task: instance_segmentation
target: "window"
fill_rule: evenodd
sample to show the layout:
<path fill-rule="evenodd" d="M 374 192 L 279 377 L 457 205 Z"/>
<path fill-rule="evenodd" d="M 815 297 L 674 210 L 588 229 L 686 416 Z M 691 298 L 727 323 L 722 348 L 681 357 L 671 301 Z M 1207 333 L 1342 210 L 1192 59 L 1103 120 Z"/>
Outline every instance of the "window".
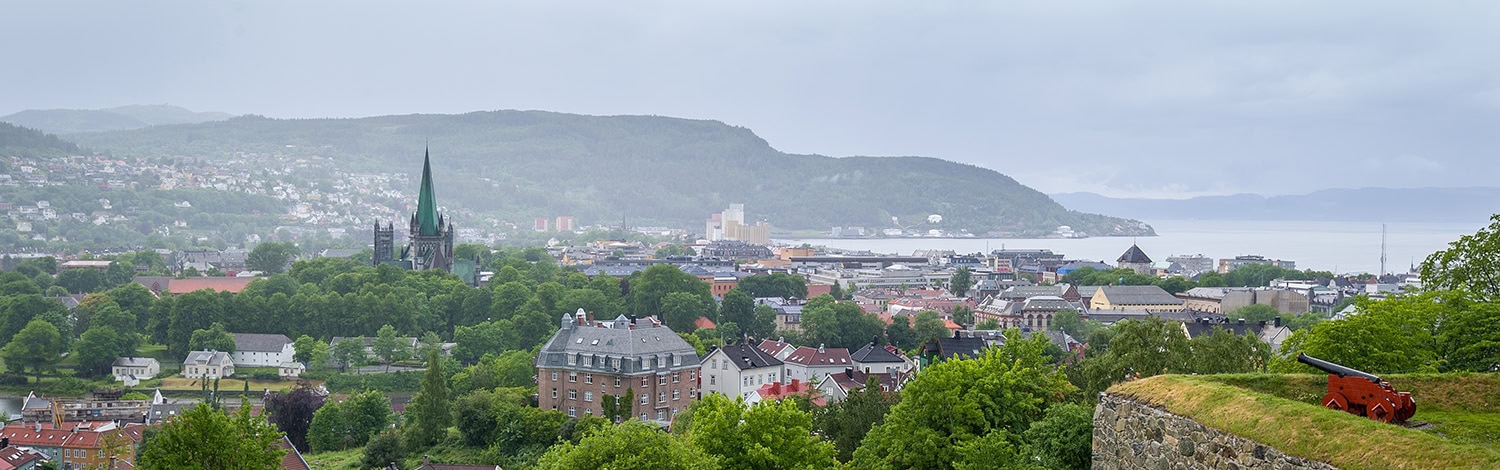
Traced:
<path fill-rule="evenodd" d="M 592 402 L 593 396 L 593 392 L 589 391 L 590 392 L 585 392 L 585 396 L 584 401 L 588 402 Z"/>
<path fill-rule="evenodd" d="M 665 420 L 665 410 L 657 410 L 657 413 L 656 418 L 658 421 L 663 420 Z"/>
<path fill-rule="evenodd" d="M 716 376 L 714 375 L 710 375 L 710 385 L 716 385 Z"/>
<path fill-rule="evenodd" d="M 614 377 L 614 386 L 615 388 L 619 388 L 621 386 L 622 382 L 621 378 L 616 377 L 615 379 Z"/>
<path fill-rule="evenodd" d="M 585 410 L 585 414 L 589 416 L 592 416 L 592 409 L 590 408 L 586 408 Z"/>
<path fill-rule="evenodd" d="M 680 390 L 675 390 L 675 388 L 672 392 L 672 400 L 676 401 L 680 399 Z"/>
<path fill-rule="evenodd" d="M 594 383 L 593 382 L 592 378 L 592 374 L 585 374 L 585 383 L 590 384 Z"/>
<path fill-rule="evenodd" d="M 647 413 L 643 412 L 640 415 L 640 420 L 645 421 L 647 418 Z"/>
<path fill-rule="evenodd" d="M 647 387 L 648 385 L 648 381 L 647 377 L 642 377 L 640 380 L 640 386 L 643 387 Z"/>
<path fill-rule="evenodd" d="M 696 392 L 696 388 L 694 387 L 689 389 L 689 399 L 696 399 L 697 397 Z"/>
<path fill-rule="evenodd" d="M 569 407 L 568 410 L 568 416 L 571 417 L 576 417 L 576 408 L 574 407 Z"/>
<path fill-rule="evenodd" d="M 665 392 L 659 392 L 658 395 L 658 402 L 664 403 L 666 400 L 666 396 Z"/>
<path fill-rule="evenodd" d="M 664 375 L 660 375 L 662 376 L 658 376 L 658 385 L 666 385 L 666 381 L 667 377 Z"/>
<path fill-rule="evenodd" d="M 672 383 L 679 383 L 680 381 L 680 373 L 673 373 L 672 376 Z"/>
<path fill-rule="evenodd" d="M 551 394 L 551 398 L 553 399 L 557 399 L 559 395 L 557 389 L 553 387 Z"/>
<path fill-rule="evenodd" d="M 567 364 L 571 366 L 576 365 L 577 365 L 577 359 L 576 361 L 577 356 L 571 355 L 569 355 L 567 360 Z"/>
<path fill-rule="evenodd" d="M 694 370 L 692 371 L 690 371 L 690 379 L 688 380 L 697 380 L 696 373 L 698 371 Z"/>
<path fill-rule="evenodd" d="M 577 373 L 575 372 L 570 371 L 569 373 L 568 380 L 570 382 L 577 382 Z"/>
<path fill-rule="evenodd" d="M 640 405 L 648 405 L 649 401 L 649 397 L 646 395 L 642 395 L 640 398 Z"/>
<path fill-rule="evenodd" d="M 575 390 L 568 390 L 568 399 L 571 400 L 576 400 L 577 398 L 577 391 Z"/>
<path fill-rule="evenodd" d="M 675 366 L 680 366 L 681 364 L 681 356 L 675 355 L 672 356 L 673 364 Z"/>
<path fill-rule="evenodd" d="M 551 380 L 554 381 L 558 381 L 559 379 L 559 374 L 557 371 L 553 371 L 552 373 L 551 371 Z"/>

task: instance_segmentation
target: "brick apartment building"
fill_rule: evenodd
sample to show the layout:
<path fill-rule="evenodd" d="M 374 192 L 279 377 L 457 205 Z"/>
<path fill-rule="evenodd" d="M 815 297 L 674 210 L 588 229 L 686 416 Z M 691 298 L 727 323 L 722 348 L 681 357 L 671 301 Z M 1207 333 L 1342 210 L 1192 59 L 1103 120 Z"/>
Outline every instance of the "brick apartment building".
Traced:
<path fill-rule="evenodd" d="M 580 309 L 577 314 L 565 314 L 561 320 L 561 328 L 543 347 L 537 359 L 539 408 L 563 411 L 570 416 L 603 416 L 605 396 L 622 398 L 630 393 L 630 412 L 621 418 L 632 417 L 666 426 L 679 413 L 685 410 L 697 396 L 700 365 L 695 349 L 671 330 L 652 318 L 632 319 L 621 316 L 611 321 L 593 321 Z"/>

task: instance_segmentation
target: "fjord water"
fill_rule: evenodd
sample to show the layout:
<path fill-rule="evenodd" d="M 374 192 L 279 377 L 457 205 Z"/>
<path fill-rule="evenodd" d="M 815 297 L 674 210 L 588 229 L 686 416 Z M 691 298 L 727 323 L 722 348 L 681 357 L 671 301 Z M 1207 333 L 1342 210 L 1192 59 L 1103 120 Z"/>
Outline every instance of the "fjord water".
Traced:
<path fill-rule="evenodd" d="M 1148 220 L 1157 231 L 1157 237 L 1098 237 L 1078 239 L 902 238 L 859 239 L 789 239 L 776 241 L 793 245 L 805 243 L 843 249 L 907 255 L 922 249 L 953 250 L 959 253 L 987 252 L 998 249 L 1050 249 L 1074 259 L 1100 260 L 1111 264 L 1134 242 L 1155 261 L 1164 261 L 1168 256 L 1201 254 L 1215 259 L 1254 254 L 1269 258 L 1295 261 L 1297 269 L 1314 269 L 1344 273 L 1375 272 L 1380 269 L 1381 223 L 1350 222 L 1192 220 Z M 1485 220 L 1476 220 L 1471 223 L 1386 223 L 1387 272 L 1404 272 L 1413 263 L 1419 264 L 1428 254 L 1446 247 L 1461 236 L 1472 234 L 1489 223 Z"/>

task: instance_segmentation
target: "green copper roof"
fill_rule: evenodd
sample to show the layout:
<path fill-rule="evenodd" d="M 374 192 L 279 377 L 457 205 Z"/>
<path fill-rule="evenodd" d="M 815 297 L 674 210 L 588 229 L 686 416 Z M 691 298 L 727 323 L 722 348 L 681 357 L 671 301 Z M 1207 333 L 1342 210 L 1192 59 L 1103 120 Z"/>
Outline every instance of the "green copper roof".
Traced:
<path fill-rule="evenodd" d="M 432 181 L 430 166 L 430 155 L 424 148 L 424 163 L 417 212 L 417 218 L 419 234 L 423 236 L 434 236 L 438 234 L 440 222 L 435 203 L 435 193 Z"/>

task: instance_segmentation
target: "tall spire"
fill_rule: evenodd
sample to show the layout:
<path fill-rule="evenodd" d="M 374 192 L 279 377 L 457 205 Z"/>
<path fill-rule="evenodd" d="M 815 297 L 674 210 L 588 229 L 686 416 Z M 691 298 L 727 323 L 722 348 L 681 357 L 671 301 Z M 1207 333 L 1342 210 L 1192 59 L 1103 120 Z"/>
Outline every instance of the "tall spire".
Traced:
<path fill-rule="evenodd" d="M 418 224 L 419 235 L 426 236 L 434 236 L 438 234 L 439 228 L 438 216 L 435 201 L 435 193 L 432 181 L 430 166 L 430 152 L 424 147 L 424 163 L 416 217 Z"/>

